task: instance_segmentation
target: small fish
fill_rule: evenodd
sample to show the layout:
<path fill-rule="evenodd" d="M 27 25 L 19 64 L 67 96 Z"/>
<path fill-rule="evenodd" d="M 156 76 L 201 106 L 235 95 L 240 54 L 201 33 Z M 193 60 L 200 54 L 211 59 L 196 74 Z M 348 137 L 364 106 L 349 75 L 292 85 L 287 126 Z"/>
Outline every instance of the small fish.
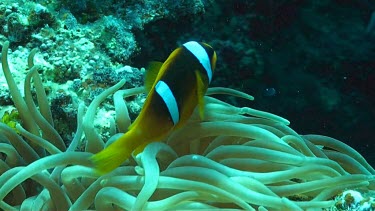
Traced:
<path fill-rule="evenodd" d="M 91 157 L 94 166 L 98 172 L 103 174 L 111 171 L 116 168 L 129 158 L 133 152 L 136 153 L 142 152 L 145 147 L 149 143 L 162 140 L 172 131 L 184 125 L 198 105 L 199 113 L 202 120 L 204 116 L 204 105 L 203 98 L 211 81 L 216 63 L 216 54 L 212 47 L 205 43 L 190 41 L 173 51 L 164 63 L 156 62 L 151 63 L 147 71 L 145 79 L 145 88 L 149 91 L 144 105 L 138 117 L 130 127 L 128 131 L 117 140 L 106 148 Z"/>

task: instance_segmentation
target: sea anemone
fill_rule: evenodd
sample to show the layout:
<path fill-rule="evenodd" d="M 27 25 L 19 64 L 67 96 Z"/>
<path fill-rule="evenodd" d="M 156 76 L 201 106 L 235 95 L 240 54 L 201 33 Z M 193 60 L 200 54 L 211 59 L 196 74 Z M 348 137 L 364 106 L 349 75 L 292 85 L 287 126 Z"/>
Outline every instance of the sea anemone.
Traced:
<path fill-rule="evenodd" d="M 30 71 L 25 80 L 25 98 L 22 97 L 10 73 L 7 57 L 9 43 L 4 43 L 2 51 L 2 65 L 13 100 L 23 124 L 15 126 L 18 131 L 0 122 L 0 208 L 4 210 L 146 210 L 228 209 L 263 210 L 301 210 L 326 208 L 335 205 L 333 198 L 346 189 L 357 188 L 365 190 L 375 190 L 374 177 L 375 171 L 358 152 L 347 145 L 335 139 L 319 135 L 300 135 L 288 126 L 290 121 L 273 114 L 245 107 L 237 107 L 211 97 L 212 94 L 227 94 L 249 99 L 253 98 L 245 93 L 226 88 L 210 88 L 205 99 L 205 117 L 202 121 L 196 111 L 185 126 L 169 135 L 164 141 L 149 144 L 143 152 L 131 158 L 121 166 L 106 175 L 98 175 L 92 167 L 88 157 L 102 149 L 106 145 L 92 124 L 98 107 L 109 96 L 113 94 L 116 117 L 116 122 L 112 121 L 112 137 L 107 144 L 118 137 L 116 131 L 124 133 L 131 123 L 124 98 L 145 92 L 143 87 L 119 90 L 126 81 L 121 81 L 109 88 L 94 99 L 87 109 L 82 103 L 78 109 L 76 134 L 67 148 L 60 136 L 54 128 L 49 104 L 37 71 L 39 67 L 33 64 L 34 50 L 29 58 Z M 30 93 L 32 83 L 36 92 L 36 98 Z M 82 142 L 86 147 L 77 149 Z M 37 107 L 33 99 L 37 100 Z"/>

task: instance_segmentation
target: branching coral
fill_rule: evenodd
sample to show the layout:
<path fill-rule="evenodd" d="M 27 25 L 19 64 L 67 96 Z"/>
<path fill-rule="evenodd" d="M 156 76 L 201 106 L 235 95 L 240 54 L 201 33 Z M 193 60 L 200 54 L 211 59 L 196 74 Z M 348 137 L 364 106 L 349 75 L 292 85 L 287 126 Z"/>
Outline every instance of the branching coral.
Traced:
<path fill-rule="evenodd" d="M 164 141 L 149 144 L 144 151 L 107 175 L 100 176 L 90 167 L 89 156 L 103 148 L 105 144 L 92 125 L 96 110 L 107 97 L 113 94 L 116 113 L 116 122 L 112 121 L 112 139 L 116 140 L 115 127 L 121 132 L 126 132 L 126 128 L 131 124 L 124 98 L 145 92 L 142 87 L 118 91 L 126 81 L 121 81 L 98 96 L 87 108 L 82 104 L 78 109 L 78 127 L 71 144 L 66 148 L 53 126 L 47 100 L 37 70 L 37 66 L 32 63 L 32 54 L 29 59 L 30 72 L 25 80 L 25 101 L 20 95 L 11 76 L 7 60 L 8 42 L 3 46 L 2 63 L 12 96 L 24 124 L 16 126 L 22 137 L 8 126 L 0 122 L 0 209 L 7 210 L 81 210 L 87 209 L 108 210 L 120 209 L 127 210 L 174 210 L 227 208 L 231 209 L 260 210 L 311 210 L 329 207 L 334 204 L 333 197 L 347 188 L 375 189 L 374 177 L 375 171 L 360 154 L 345 144 L 332 138 L 318 135 L 299 135 L 288 126 L 288 121 L 273 114 L 245 107 L 240 108 L 208 96 L 214 94 L 228 94 L 243 98 L 252 99 L 249 95 L 234 90 L 223 88 L 210 88 L 205 99 L 205 120 L 201 121 L 198 114 L 194 114 L 186 126 L 169 135 Z M 35 106 L 30 90 L 32 81 L 36 90 L 39 109 Z M 85 144 L 84 152 L 78 151 L 77 147 L 82 140 Z"/>

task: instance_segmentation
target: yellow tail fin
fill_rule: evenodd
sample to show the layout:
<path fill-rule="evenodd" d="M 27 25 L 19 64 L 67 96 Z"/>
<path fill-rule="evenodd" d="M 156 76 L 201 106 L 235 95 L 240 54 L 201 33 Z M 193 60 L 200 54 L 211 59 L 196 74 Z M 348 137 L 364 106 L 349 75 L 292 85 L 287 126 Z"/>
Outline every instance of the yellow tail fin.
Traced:
<path fill-rule="evenodd" d="M 117 140 L 106 148 L 94 155 L 90 159 L 93 164 L 95 169 L 97 170 L 99 174 L 104 174 L 109 172 L 113 170 L 122 164 L 126 160 L 131 156 L 131 154 L 134 150 L 141 142 L 138 142 L 133 135 L 132 131 L 128 131 L 127 133 L 122 136 Z"/>

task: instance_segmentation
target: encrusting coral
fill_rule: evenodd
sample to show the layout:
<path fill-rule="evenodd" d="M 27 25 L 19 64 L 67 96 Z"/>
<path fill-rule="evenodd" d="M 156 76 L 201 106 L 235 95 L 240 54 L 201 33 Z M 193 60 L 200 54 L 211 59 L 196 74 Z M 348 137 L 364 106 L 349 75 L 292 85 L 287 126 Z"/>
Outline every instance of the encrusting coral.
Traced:
<path fill-rule="evenodd" d="M 144 151 L 110 173 L 102 176 L 97 174 L 90 166 L 89 157 L 103 148 L 105 144 L 92 125 L 96 110 L 107 97 L 113 94 L 116 113 L 116 122 L 112 121 L 112 138 L 108 142 L 116 139 L 115 128 L 123 134 L 131 123 L 124 98 L 145 92 L 143 87 L 124 90 L 119 90 L 125 82 L 124 80 L 109 88 L 92 101 L 87 109 L 82 103 L 78 109 L 77 128 L 74 138 L 67 148 L 53 126 L 52 117 L 40 77 L 37 72 L 38 66 L 33 64 L 34 50 L 29 58 L 30 71 L 25 80 L 25 98 L 22 97 L 11 75 L 7 60 L 8 43 L 4 43 L 2 51 L 2 65 L 13 100 L 23 124 L 15 126 L 21 135 L 5 124 L 0 123 L 0 209 L 7 210 L 83 210 L 87 209 L 102 210 L 163 210 L 212 209 L 217 208 L 255 210 L 318 210 L 334 205 L 333 197 L 345 189 L 358 188 L 366 191 L 375 189 L 374 177 L 375 171 L 358 152 L 340 141 L 320 135 L 299 135 L 288 126 L 289 122 L 285 119 L 269 113 L 245 107 L 239 108 L 209 96 L 213 94 L 228 94 L 252 100 L 251 96 L 235 90 L 224 88 L 210 88 L 205 99 L 205 118 L 202 122 L 196 112 L 185 126 L 169 135 L 164 141 L 149 144 Z M 31 92 L 31 83 L 36 91 L 37 108 Z M 85 142 L 84 151 L 78 151 L 77 146 Z"/>

